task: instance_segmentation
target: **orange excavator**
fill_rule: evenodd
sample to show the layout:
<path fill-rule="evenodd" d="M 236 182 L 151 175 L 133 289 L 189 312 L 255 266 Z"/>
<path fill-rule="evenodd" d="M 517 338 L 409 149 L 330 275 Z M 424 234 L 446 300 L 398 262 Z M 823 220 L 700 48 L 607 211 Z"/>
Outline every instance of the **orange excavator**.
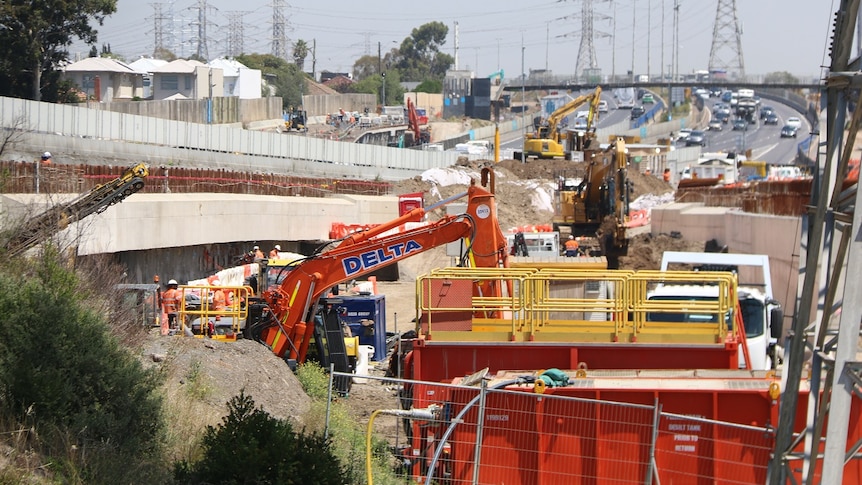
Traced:
<path fill-rule="evenodd" d="M 258 311 L 252 311 L 246 324 L 245 337 L 258 339 L 291 364 L 304 362 L 308 356 L 310 342 L 315 339 L 317 351 L 325 354 L 327 362 L 335 364 L 337 371 L 346 371 L 337 362 L 347 362 L 340 325 L 318 315 L 328 306 L 324 297 L 338 284 L 356 279 L 407 258 L 448 243 L 464 239 L 466 249 L 461 258 L 461 265 L 487 268 L 507 267 L 507 242 L 498 222 L 494 193 L 493 171 L 486 167 L 481 173 L 481 187 L 473 181 L 466 193 L 442 201 L 431 207 L 414 209 L 398 218 L 365 231 L 351 234 L 330 244 L 328 249 L 309 256 L 292 267 L 279 286 L 263 292 Z M 447 215 L 436 221 L 411 229 L 399 231 L 406 223 L 423 221 L 426 213 L 464 197 L 468 198 L 466 212 L 458 215 Z M 503 290 L 498 280 L 485 280 L 474 283 L 475 295 L 500 295 Z"/>
<path fill-rule="evenodd" d="M 427 127 L 428 120 L 427 116 L 421 115 L 410 97 L 407 100 L 408 124 L 409 130 L 405 132 L 405 138 L 404 147 L 416 146 L 430 143 L 430 132 Z"/>

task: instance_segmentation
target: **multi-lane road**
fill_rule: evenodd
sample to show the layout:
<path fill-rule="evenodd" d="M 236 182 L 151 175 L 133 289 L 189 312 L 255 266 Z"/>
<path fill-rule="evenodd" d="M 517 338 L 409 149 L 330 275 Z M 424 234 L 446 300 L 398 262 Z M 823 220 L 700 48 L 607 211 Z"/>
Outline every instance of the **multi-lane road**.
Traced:
<path fill-rule="evenodd" d="M 798 146 L 809 138 L 811 127 L 802 115 L 786 105 L 763 99 L 760 106 L 772 106 L 779 118 L 778 125 L 765 125 L 759 118 L 759 106 L 757 115 L 759 123 L 750 125 L 746 131 L 732 131 L 732 122 L 724 124 L 721 131 L 706 131 L 706 146 L 702 148 L 704 152 L 743 152 L 750 148 L 752 159 L 764 161 L 771 165 L 782 165 L 792 163 L 796 156 Z M 612 93 L 606 92 L 601 97 L 609 103 L 609 111 L 599 116 L 598 127 L 609 126 L 630 119 L 630 109 L 618 109 Z M 780 134 L 787 118 L 796 116 L 802 120 L 802 126 L 798 129 L 796 138 L 781 138 Z M 523 145 L 523 134 L 511 133 L 501 141 L 501 150 L 521 150 Z M 704 102 L 710 116 L 714 111 L 713 106 L 721 101 L 717 98 L 711 98 Z"/>

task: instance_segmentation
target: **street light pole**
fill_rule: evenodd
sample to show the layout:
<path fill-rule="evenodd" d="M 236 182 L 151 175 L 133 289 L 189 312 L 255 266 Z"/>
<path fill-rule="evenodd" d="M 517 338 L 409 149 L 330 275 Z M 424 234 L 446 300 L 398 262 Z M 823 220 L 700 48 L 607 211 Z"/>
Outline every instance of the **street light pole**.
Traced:
<path fill-rule="evenodd" d="M 523 135 L 522 140 L 526 140 L 526 107 L 525 86 L 526 78 L 524 60 L 525 52 L 524 39 L 524 35 L 522 31 L 522 57 L 521 61 L 522 72 L 521 76 L 522 88 L 522 103 L 521 107 L 522 117 L 522 123 Z M 526 162 L 526 159 L 524 142 L 522 141 L 521 159 L 522 164 Z"/>
<path fill-rule="evenodd" d="M 381 106 L 385 108 L 386 102 L 386 74 L 384 71 L 382 74 L 382 99 Z"/>

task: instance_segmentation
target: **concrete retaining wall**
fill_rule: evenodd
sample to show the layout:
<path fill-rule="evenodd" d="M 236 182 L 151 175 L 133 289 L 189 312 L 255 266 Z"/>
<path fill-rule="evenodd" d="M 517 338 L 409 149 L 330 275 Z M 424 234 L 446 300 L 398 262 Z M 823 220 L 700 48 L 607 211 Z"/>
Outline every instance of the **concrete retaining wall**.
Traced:
<path fill-rule="evenodd" d="M 799 249 L 801 245 L 801 217 L 779 216 L 747 213 L 734 209 L 719 207 L 706 207 L 698 203 L 673 203 L 664 206 L 653 208 L 651 218 L 651 231 L 653 235 L 679 232 L 685 240 L 704 241 L 715 239 L 722 245 L 727 245 L 730 253 L 764 254 L 769 256 L 773 290 L 777 299 L 782 303 L 785 309 L 785 327 L 790 323 L 796 298 L 799 266 Z"/>

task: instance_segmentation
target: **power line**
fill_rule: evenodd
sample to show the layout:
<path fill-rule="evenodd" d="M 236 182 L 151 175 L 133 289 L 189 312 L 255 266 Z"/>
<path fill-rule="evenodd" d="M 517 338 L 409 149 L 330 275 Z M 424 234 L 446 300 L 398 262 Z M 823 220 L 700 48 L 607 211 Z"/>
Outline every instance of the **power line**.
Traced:
<path fill-rule="evenodd" d="M 729 74 L 733 73 L 737 79 L 745 79 L 745 73 L 741 39 L 742 30 L 739 23 L 736 6 L 736 0 L 718 0 L 710 54 L 709 67 L 710 72 L 717 70 L 724 70 Z"/>

